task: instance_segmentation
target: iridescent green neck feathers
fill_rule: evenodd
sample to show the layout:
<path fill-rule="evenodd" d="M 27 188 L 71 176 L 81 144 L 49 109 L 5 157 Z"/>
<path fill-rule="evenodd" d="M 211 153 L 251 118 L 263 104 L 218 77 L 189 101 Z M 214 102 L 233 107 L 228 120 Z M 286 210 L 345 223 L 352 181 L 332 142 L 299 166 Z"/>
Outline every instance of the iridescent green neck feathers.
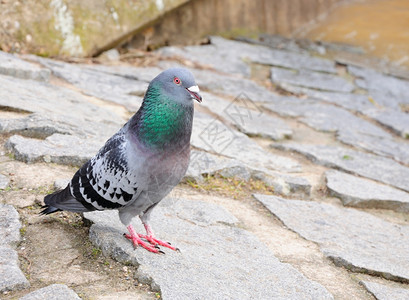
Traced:
<path fill-rule="evenodd" d="M 136 134 L 140 142 L 150 149 L 172 149 L 186 146 L 190 141 L 192 127 L 193 111 L 193 103 L 189 105 L 182 104 L 169 98 L 160 88 L 151 85 L 145 96 L 144 102 L 136 115 Z"/>

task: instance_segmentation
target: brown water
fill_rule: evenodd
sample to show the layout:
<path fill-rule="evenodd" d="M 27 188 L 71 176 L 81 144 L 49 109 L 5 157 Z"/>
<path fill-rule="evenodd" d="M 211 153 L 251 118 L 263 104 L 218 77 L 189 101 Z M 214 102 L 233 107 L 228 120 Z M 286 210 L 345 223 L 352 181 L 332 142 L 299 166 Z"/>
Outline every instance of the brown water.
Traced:
<path fill-rule="evenodd" d="M 409 0 L 366 0 L 342 5 L 329 14 L 324 21 L 318 23 L 317 26 L 304 35 L 312 40 L 321 40 L 331 42 L 338 42 L 361 46 L 369 53 L 381 58 L 392 61 L 397 64 L 409 67 Z"/>

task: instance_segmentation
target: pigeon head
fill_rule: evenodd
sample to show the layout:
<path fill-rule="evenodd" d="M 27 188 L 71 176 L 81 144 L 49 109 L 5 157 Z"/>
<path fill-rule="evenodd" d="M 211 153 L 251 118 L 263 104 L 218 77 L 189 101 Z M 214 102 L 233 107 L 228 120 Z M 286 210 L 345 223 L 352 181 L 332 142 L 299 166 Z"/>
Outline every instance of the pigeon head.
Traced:
<path fill-rule="evenodd" d="M 192 124 L 194 109 L 193 100 L 201 102 L 202 98 L 199 93 L 199 89 L 195 82 L 194 78 L 190 71 L 182 68 L 171 68 L 161 73 L 152 80 L 145 95 L 142 105 L 131 121 L 131 126 L 135 128 L 135 132 L 140 144 L 144 145 L 150 149 L 154 149 L 159 150 L 164 149 L 172 151 L 186 147 L 189 143 L 192 129 Z"/>
<path fill-rule="evenodd" d="M 182 68 L 171 68 L 161 73 L 154 79 L 152 81 L 148 89 L 148 94 L 151 89 L 158 90 L 163 96 L 167 96 L 170 101 L 175 101 L 184 104 L 188 104 L 195 100 L 200 103 L 203 100 L 199 93 L 199 88 L 196 84 L 194 78 L 192 74 L 189 70 Z"/>

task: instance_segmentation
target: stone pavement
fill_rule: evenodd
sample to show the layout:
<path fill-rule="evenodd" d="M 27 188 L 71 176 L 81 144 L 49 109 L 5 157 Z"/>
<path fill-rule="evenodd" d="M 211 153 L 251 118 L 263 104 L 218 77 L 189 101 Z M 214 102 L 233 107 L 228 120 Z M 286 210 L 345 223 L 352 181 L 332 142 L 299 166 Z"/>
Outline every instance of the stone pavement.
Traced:
<path fill-rule="evenodd" d="M 5 204 L 0 204 L 0 221 L 1 219 L 0 228 L 0 291 L 5 291 L 15 289 L 20 289 L 29 287 L 29 283 L 22 272 L 19 267 L 19 262 L 17 252 L 14 250 L 20 240 L 20 228 L 21 226 L 18 213 L 13 206 Z"/>
<path fill-rule="evenodd" d="M 246 200 L 264 218 L 278 225 L 294 239 L 317 248 L 324 262 L 334 273 L 342 272 L 359 299 L 408 299 L 409 279 L 409 81 L 375 69 L 359 66 L 347 60 L 332 61 L 323 54 L 334 45 L 284 47 L 273 39 L 234 41 L 212 36 L 209 45 L 161 48 L 155 52 L 161 59 L 151 67 L 136 67 L 119 62 L 115 65 L 75 64 L 31 56 L 19 57 L 0 52 L 0 128 L 7 153 L 0 154 L 30 165 L 40 163 L 79 166 L 92 156 L 111 135 L 138 109 L 149 81 L 164 68 L 186 64 L 195 76 L 205 99 L 196 109 L 193 130 L 191 164 L 184 180 L 199 184 L 214 175 L 225 179 L 234 178 L 243 182 L 259 182 L 274 189 L 275 195 L 256 194 Z M 212 202 L 212 194 L 203 194 L 201 200 L 189 198 L 189 190 L 180 197 L 174 194 L 162 202 L 153 214 L 153 226 L 161 237 L 174 243 L 181 251 L 175 252 L 165 249 L 166 255 L 155 255 L 134 247 L 121 235 L 125 231 L 114 211 L 85 213 L 84 218 L 90 221 L 89 240 L 107 256 L 138 269 L 133 277 L 138 283 L 145 284 L 166 299 L 351 299 L 343 288 L 279 256 L 267 237 L 246 223 L 246 211 L 235 211 L 234 200 L 224 196 L 227 207 Z M 12 204 L 0 204 L 0 293 L 7 295 L 27 290 L 22 299 L 47 299 L 56 293 L 67 299 L 78 299 L 75 285 L 54 284 L 29 292 L 28 287 L 35 278 L 26 278 L 19 265 L 16 248 L 20 242 L 19 214 Z M 0 188 L 5 197 L 14 184 L 9 173 L 0 169 Z M 139 220 L 134 219 L 135 228 L 142 230 Z M 258 72 L 268 75 L 262 81 Z"/>
<path fill-rule="evenodd" d="M 228 299 L 333 299 L 323 286 L 306 278 L 290 265 L 283 264 L 256 238 L 244 230 L 237 228 L 237 219 L 221 208 L 204 202 L 177 199 L 173 205 L 167 198 L 153 217 L 152 225 L 165 240 L 169 240 L 180 249 L 180 253 L 165 248 L 166 255 L 155 256 L 140 248 L 135 251 L 133 247 L 122 235 L 123 229 L 116 212 L 110 211 L 95 213 L 86 213 L 85 217 L 93 222 L 90 232 L 90 239 L 102 249 L 103 253 L 125 263 L 139 265 L 136 277 L 139 281 L 150 285 L 153 290 L 160 291 L 164 299 L 211 299 L 215 298 Z M 134 224 L 140 233 L 144 229 L 137 220 Z"/>

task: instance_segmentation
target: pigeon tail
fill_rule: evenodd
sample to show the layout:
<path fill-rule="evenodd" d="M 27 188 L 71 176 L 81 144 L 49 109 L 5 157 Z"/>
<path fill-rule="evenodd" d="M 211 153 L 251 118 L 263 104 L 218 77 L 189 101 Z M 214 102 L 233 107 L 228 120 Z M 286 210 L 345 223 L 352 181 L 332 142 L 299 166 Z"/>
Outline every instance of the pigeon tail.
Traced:
<path fill-rule="evenodd" d="M 84 212 L 96 210 L 97 209 L 88 203 L 84 203 L 79 201 L 72 196 L 70 189 L 70 184 L 64 189 L 45 196 L 44 200 L 45 206 L 43 206 L 44 210 L 40 211 L 40 215 L 45 215 L 53 213 L 59 211 L 64 210 L 74 212 Z"/>
<path fill-rule="evenodd" d="M 61 209 L 53 207 L 54 206 L 51 206 L 45 205 L 40 208 L 44 209 L 38 214 L 42 215 L 46 215 L 54 213 L 58 211 L 61 211 Z"/>

